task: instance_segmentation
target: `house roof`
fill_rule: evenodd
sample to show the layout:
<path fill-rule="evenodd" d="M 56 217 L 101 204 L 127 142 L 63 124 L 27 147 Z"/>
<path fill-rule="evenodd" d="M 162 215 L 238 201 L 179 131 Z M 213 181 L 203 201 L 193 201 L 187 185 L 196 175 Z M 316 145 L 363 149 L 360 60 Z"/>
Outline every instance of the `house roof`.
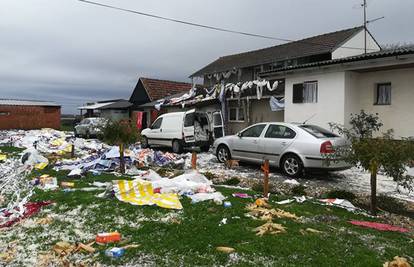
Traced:
<path fill-rule="evenodd" d="M 363 29 L 361 25 L 360 27 L 357 27 L 320 35 L 284 44 L 237 54 L 221 57 L 193 74 L 189 77 L 201 76 L 205 74 L 210 74 L 224 71 L 228 71 L 237 68 L 253 66 L 269 63 L 277 61 L 327 53 L 331 52 L 344 43 L 350 38 Z"/>
<path fill-rule="evenodd" d="M 151 101 L 154 101 L 174 94 L 188 92 L 192 88 L 192 84 L 188 83 L 172 81 L 147 78 L 139 78 L 146 90 L 149 97 Z"/>
<path fill-rule="evenodd" d="M 110 103 L 101 107 L 97 108 L 98 109 L 102 110 L 113 109 L 127 109 L 133 105 L 132 103 L 131 103 L 127 100 L 119 100 L 119 101 L 112 103 Z"/>
<path fill-rule="evenodd" d="M 0 105 L 15 106 L 43 106 L 60 107 L 60 105 L 56 104 L 57 103 L 47 101 L 29 100 L 10 99 L 0 99 Z"/>
<path fill-rule="evenodd" d="M 276 69 L 270 71 L 262 72 L 259 74 L 261 77 L 265 77 L 285 71 L 308 68 L 338 64 L 350 62 L 355 62 L 373 59 L 391 57 L 406 55 L 414 55 L 414 46 L 411 47 L 405 47 L 393 49 L 388 49 L 370 53 L 353 56 L 338 59 L 328 60 L 310 63 L 292 66 Z"/>
<path fill-rule="evenodd" d="M 83 110 L 93 110 L 98 109 L 105 106 L 112 104 L 114 102 L 107 102 L 99 103 L 99 102 L 94 104 L 78 107 L 78 109 Z"/>

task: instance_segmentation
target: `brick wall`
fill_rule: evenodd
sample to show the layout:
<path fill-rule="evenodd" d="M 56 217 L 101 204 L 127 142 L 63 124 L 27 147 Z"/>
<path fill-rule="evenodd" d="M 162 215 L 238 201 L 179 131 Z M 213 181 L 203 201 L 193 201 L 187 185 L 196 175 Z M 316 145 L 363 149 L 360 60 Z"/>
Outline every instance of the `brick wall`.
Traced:
<path fill-rule="evenodd" d="M 0 129 L 26 129 L 24 130 L 32 129 L 49 128 L 60 129 L 60 118 L 61 112 L 60 107 L 53 107 L 31 106 L 0 106 Z"/>

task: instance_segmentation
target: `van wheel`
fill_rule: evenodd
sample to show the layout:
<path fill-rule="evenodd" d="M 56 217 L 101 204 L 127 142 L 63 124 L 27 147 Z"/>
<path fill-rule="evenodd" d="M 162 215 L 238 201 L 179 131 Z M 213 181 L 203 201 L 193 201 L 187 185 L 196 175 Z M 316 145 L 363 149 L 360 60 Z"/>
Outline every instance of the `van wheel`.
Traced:
<path fill-rule="evenodd" d="M 284 156 L 281 163 L 281 168 L 282 166 L 283 171 L 287 176 L 296 178 L 302 174 L 304 169 L 303 164 L 300 158 L 297 156 L 293 154 L 289 154 L 285 156 Z"/>
<path fill-rule="evenodd" d="M 182 146 L 179 140 L 173 140 L 172 145 L 172 149 L 174 153 L 178 154 L 182 153 Z"/>
<path fill-rule="evenodd" d="M 141 147 L 145 149 L 145 148 L 149 148 L 148 139 L 146 136 L 143 136 L 143 138 L 141 142 Z"/>
<path fill-rule="evenodd" d="M 217 152 L 216 156 L 218 160 L 220 163 L 224 163 L 229 160 L 231 159 L 230 151 L 229 150 L 225 145 L 221 145 L 217 150 Z"/>

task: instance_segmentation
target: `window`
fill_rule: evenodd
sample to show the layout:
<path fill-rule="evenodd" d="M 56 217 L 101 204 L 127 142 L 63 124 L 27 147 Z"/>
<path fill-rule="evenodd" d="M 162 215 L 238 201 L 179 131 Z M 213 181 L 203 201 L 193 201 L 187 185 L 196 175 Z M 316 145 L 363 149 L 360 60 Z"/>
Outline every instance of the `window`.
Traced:
<path fill-rule="evenodd" d="M 0 111 L 0 116 L 9 116 L 10 114 L 10 112 L 4 112 Z"/>
<path fill-rule="evenodd" d="M 379 83 L 381 84 L 377 84 L 375 95 L 375 104 L 378 105 L 390 105 L 391 103 L 391 83 Z"/>
<path fill-rule="evenodd" d="M 337 137 L 339 136 L 325 129 L 318 126 L 312 125 L 300 125 L 299 127 L 306 131 L 307 132 L 317 138 L 330 138 Z"/>
<path fill-rule="evenodd" d="M 243 107 L 229 107 L 229 113 L 228 111 L 229 117 L 229 121 L 244 121 L 244 111 Z"/>
<path fill-rule="evenodd" d="M 194 111 L 193 113 L 187 114 L 185 117 L 184 123 L 184 127 L 187 127 L 194 126 Z"/>
<path fill-rule="evenodd" d="M 314 81 L 310 82 L 306 82 L 299 84 L 294 84 L 293 87 L 293 98 L 292 102 L 295 103 L 317 103 L 318 101 L 318 83 L 317 81 Z"/>
<path fill-rule="evenodd" d="M 160 129 L 161 127 L 162 122 L 162 118 L 160 118 L 156 120 L 153 124 L 151 128 L 152 129 Z"/>
<path fill-rule="evenodd" d="M 256 125 L 249 128 L 245 130 L 241 133 L 241 137 L 259 137 L 261 134 L 266 125 L 264 124 L 259 124 L 261 125 Z"/>
<path fill-rule="evenodd" d="M 296 133 L 291 129 L 285 126 L 281 125 L 270 125 L 266 132 L 265 137 L 268 138 L 274 138 L 293 139 L 296 135 Z"/>
<path fill-rule="evenodd" d="M 255 80 L 259 77 L 259 73 L 262 72 L 262 67 L 260 66 L 256 66 L 255 68 L 254 66 L 253 73 L 253 79 Z"/>

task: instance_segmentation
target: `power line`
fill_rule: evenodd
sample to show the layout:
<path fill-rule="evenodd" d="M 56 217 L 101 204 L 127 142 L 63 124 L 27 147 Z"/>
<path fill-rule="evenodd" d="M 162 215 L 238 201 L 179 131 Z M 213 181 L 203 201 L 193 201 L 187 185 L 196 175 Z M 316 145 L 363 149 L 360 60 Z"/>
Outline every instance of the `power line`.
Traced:
<path fill-rule="evenodd" d="M 289 39 L 270 36 L 240 31 L 239 31 L 212 26 L 191 22 L 170 18 L 153 14 L 143 12 L 130 9 L 123 8 L 111 5 L 104 4 L 97 2 L 86 0 L 77 0 L 84 3 L 103 7 L 130 13 L 158 19 L 173 22 L 187 25 L 197 27 L 218 31 L 230 33 L 243 35 L 253 37 L 275 40 L 283 42 L 298 42 L 310 44 L 315 45 L 325 46 L 326 47 L 333 48 L 333 47 L 325 44 L 313 42 L 302 40 L 298 41 Z M 341 48 L 360 50 L 366 50 L 363 48 L 342 46 Z M 367 49 L 370 50 L 375 50 L 373 49 Z"/>

